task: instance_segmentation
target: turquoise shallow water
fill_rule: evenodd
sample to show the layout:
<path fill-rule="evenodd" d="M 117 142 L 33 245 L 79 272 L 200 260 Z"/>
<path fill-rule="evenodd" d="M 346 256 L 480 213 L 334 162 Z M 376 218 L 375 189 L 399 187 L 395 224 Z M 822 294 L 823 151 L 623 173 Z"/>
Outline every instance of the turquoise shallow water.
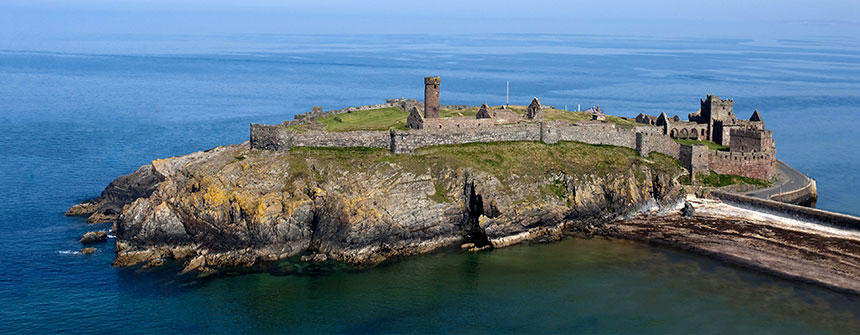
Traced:
<path fill-rule="evenodd" d="M 725 265 L 701 256 L 634 242 L 572 239 L 553 244 L 519 246 L 475 254 L 451 250 L 391 262 L 369 270 L 318 269 L 298 275 L 246 274 L 199 280 L 178 274 L 175 265 L 153 270 L 111 268 L 113 247 L 105 243 L 94 256 L 74 255 L 80 235 L 91 229 L 108 229 L 61 215 L 71 204 L 96 196 L 112 179 L 154 159 L 247 140 L 249 122 L 277 123 L 318 104 L 327 109 L 381 102 L 390 97 L 421 98 L 423 75 L 442 75 L 442 103 L 457 104 L 503 103 L 505 82 L 510 79 L 512 103 L 528 103 L 533 96 L 559 107 L 599 105 L 610 114 L 634 116 L 640 112 L 685 115 L 698 109 L 698 99 L 710 92 L 735 99 L 736 114 L 747 117 L 757 107 L 776 138 L 778 157 L 819 180 L 820 207 L 860 215 L 857 168 L 860 85 L 860 43 L 845 41 L 672 40 L 549 35 L 479 36 L 313 36 L 245 35 L 237 36 L 124 36 L 72 37 L 23 45 L 0 45 L 0 185 L 0 332 L 226 332 L 329 332 L 352 333 L 399 332 L 456 332 L 471 333 L 536 332 L 857 333 L 860 329 L 860 298 Z"/>

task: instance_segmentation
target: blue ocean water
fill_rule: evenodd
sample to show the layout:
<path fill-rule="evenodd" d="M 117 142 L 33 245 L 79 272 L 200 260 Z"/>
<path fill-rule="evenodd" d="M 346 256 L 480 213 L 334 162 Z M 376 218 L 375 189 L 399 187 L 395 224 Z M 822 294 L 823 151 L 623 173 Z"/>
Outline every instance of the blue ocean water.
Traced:
<path fill-rule="evenodd" d="M 681 115 L 697 111 L 699 99 L 710 93 L 735 99 L 735 114 L 746 117 L 757 108 L 774 134 L 779 158 L 818 180 L 819 207 L 860 216 L 857 130 L 860 126 L 860 40 L 670 39 L 556 35 L 476 35 L 454 36 L 412 35 L 348 36 L 282 35 L 174 36 L 106 35 L 65 37 L 14 44 L 0 42 L 0 260 L 0 332 L 149 333 L 205 332 L 474 333 L 524 332 L 653 333 L 677 332 L 860 333 L 860 298 L 741 269 L 684 252 L 625 241 L 569 239 L 555 244 L 519 246 L 475 254 L 448 251 L 399 260 L 369 270 L 309 269 L 301 275 L 239 274 L 203 280 L 177 274 L 176 263 L 157 269 L 120 269 L 109 266 L 113 258 L 112 239 L 91 256 L 75 254 L 84 231 L 109 228 L 62 215 L 71 205 L 95 196 L 113 179 L 155 159 L 247 140 L 249 123 L 278 123 L 319 104 L 326 109 L 377 103 L 392 97 L 423 98 L 422 76 L 441 75 L 443 104 L 503 104 L 506 81 L 510 82 L 512 104 L 527 104 L 533 96 L 562 109 L 599 105 L 610 114 L 632 117 L 639 113 Z"/>

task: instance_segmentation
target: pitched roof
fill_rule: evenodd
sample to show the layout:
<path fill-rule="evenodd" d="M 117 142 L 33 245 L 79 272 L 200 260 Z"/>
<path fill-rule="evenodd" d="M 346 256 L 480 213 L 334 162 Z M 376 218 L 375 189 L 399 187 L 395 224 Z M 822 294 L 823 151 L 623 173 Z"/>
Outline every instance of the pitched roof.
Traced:
<path fill-rule="evenodd" d="M 661 113 L 657 120 L 656 124 L 661 126 L 665 124 L 668 124 L 668 120 L 669 120 L 665 112 L 661 112 Z"/>
<path fill-rule="evenodd" d="M 749 120 L 751 121 L 758 122 L 762 122 L 762 119 L 757 109 L 753 111 L 753 113 Z"/>
<path fill-rule="evenodd" d="M 476 115 L 477 120 L 478 119 L 485 118 L 491 118 L 491 116 L 489 112 L 489 108 L 487 104 L 485 103 L 484 103 L 479 110 Z"/>

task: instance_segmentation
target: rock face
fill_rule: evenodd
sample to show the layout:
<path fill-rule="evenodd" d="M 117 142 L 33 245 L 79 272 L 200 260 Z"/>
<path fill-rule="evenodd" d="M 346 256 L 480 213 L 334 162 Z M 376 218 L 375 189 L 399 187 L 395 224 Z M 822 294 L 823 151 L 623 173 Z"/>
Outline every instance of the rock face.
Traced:
<path fill-rule="evenodd" d="M 676 201 L 681 195 L 675 178 L 683 172 L 677 164 L 658 164 L 640 157 L 629 149 L 597 147 L 573 143 L 553 145 L 526 142 L 513 144 L 494 144 L 491 151 L 477 146 L 431 148 L 415 155 L 393 155 L 385 151 L 357 149 L 342 150 L 297 148 L 289 153 L 250 149 L 247 143 L 156 161 L 112 182 L 98 200 L 80 205 L 95 212 L 118 213 L 116 265 L 123 266 L 165 258 L 188 259 L 186 270 L 206 271 L 220 267 L 247 267 L 260 262 L 304 255 L 307 261 L 333 260 L 356 264 L 376 264 L 388 258 L 429 252 L 440 247 L 473 243 L 471 248 L 502 247 L 525 241 L 546 241 L 559 239 L 567 228 L 585 220 L 609 221 L 659 204 Z M 524 158 L 539 154 L 558 158 L 544 166 L 507 152 L 513 148 L 540 152 L 520 152 Z M 577 160 L 605 154 L 599 164 Z M 116 206 L 128 202 L 121 211 Z"/>
<path fill-rule="evenodd" d="M 80 240 L 80 243 L 85 244 L 91 244 L 95 243 L 104 242 L 107 240 L 107 233 L 103 231 L 96 231 L 92 232 L 88 232 L 84 234 Z"/>
<path fill-rule="evenodd" d="M 110 183 L 103 191 L 99 197 L 74 206 L 67 211 L 65 215 L 74 216 L 89 215 L 87 222 L 94 223 L 102 223 L 115 221 L 125 205 L 129 204 L 136 199 L 149 196 L 157 187 L 160 182 L 165 178 L 155 170 L 154 165 L 149 164 L 141 167 L 133 173 L 119 177 Z"/>

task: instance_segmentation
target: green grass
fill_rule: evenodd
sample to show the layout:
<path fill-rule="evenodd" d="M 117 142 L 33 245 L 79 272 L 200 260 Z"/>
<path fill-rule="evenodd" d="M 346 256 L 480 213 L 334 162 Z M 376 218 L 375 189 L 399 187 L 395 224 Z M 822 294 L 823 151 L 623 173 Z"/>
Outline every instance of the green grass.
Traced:
<path fill-rule="evenodd" d="M 681 139 L 674 139 L 676 142 L 687 145 L 703 145 L 707 146 L 711 150 L 722 151 L 726 151 L 730 148 L 727 146 L 717 144 L 714 142 L 701 140 Z"/>
<path fill-rule="evenodd" d="M 402 130 L 406 129 L 406 120 L 408 116 L 408 112 L 395 107 L 363 111 L 359 111 L 320 118 L 316 122 L 323 124 L 325 130 L 334 132 L 357 131 L 370 131 L 387 130 L 391 128 Z M 577 122 L 591 120 L 591 113 L 585 112 L 574 112 L 548 108 L 544 110 L 545 119 L 549 121 L 562 121 Z M 440 117 L 475 117 L 480 107 L 469 107 L 465 109 L 458 110 L 440 109 Z M 643 126 L 631 119 L 625 119 L 615 116 L 607 116 L 607 121 L 613 123 L 624 126 Z M 310 129 L 310 123 L 288 127 L 287 130 L 302 132 Z M 526 106 L 508 106 L 507 111 L 515 112 L 521 116 L 525 114 Z M 499 109 L 501 106 L 491 106 L 492 109 Z"/>
<path fill-rule="evenodd" d="M 590 112 L 582 112 L 570 111 L 546 109 L 544 111 L 544 116 L 545 120 L 550 121 L 562 121 L 577 122 L 591 120 L 592 116 Z"/>
<path fill-rule="evenodd" d="M 565 121 L 574 122 L 587 121 L 592 119 L 592 113 L 588 112 L 566 111 L 558 109 L 544 109 L 544 116 L 547 121 Z M 638 123 L 633 119 L 625 119 L 621 117 L 607 115 L 606 120 L 608 122 L 623 126 L 629 126 L 633 127 L 638 126 L 647 126 L 644 124 Z"/>
<path fill-rule="evenodd" d="M 554 195 L 560 200 L 564 201 L 567 197 L 567 191 L 566 186 L 562 180 L 555 180 L 552 184 L 548 184 L 544 186 L 542 191 L 545 193 Z"/>
<path fill-rule="evenodd" d="M 742 183 L 762 187 L 766 187 L 771 185 L 771 183 L 765 180 L 752 178 L 729 174 L 719 174 L 711 170 L 708 174 L 698 174 L 696 179 L 701 185 L 712 187 L 722 187 Z M 689 178 L 686 179 L 687 183 L 689 183 Z"/>
<path fill-rule="evenodd" d="M 451 117 L 475 117 L 480 107 L 470 107 L 465 109 L 461 110 L 440 109 L 440 117 L 444 118 Z"/>
<path fill-rule="evenodd" d="M 652 154 L 646 158 L 639 156 L 635 150 L 621 147 L 591 145 L 574 142 L 561 142 L 550 145 L 538 142 L 495 142 L 437 146 L 421 148 L 411 155 L 395 155 L 384 149 L 360 148 L 332 148 L 298 147 L 292 148 L 288 156 L 291 173 L 300 175 L 300 171 L 293 171 L 293 167 L 307 170 L 304 174 L 322 173 L 321 180 L 329 173 L 353 173 L 375 170 L 382 172 L 407 173 L 414 175 L 451 176 L 453 171 L 460 171 L 465 168 L 486 172 L 500 178 L 500 191 L 520 194 L 525 190 L 513 189 L 507 183 L 508 176 L 516 176 L 517 183 L 544 182 L 551 176 L 560 174 L 575 175 L 591 175 L 615 178 L 620 173 L 627 173 L 647 168 L 656 173 L 676 174 L 684 170 L 677 160 L 664 155 Z M 537 200 L 552 197 L 565 201 L 568 195 L 563 181 L 559 179 L 538 189 L 525 191 Z M 450 201 L 444 182 L 434 178 L 435 193 L 428 197 L 433 201 L 441 203 Z M 315 169 L 311 171 L 310 166 L 328 166 L 323 170 Z"/>
<path fill-rule="evenodd" d="M 335 132 L 387 130 L 391 128 L 405 130 L 408 113 L 399 108 L 393 107 L 362 111 L 358 111 L 330 116 L 317 119 L 317 122 L 324 124 L 324 130 Z M 287 127 L 288 130 L 303 131 L 309 126 L 306 125 Z"/>
<path fill-rule="evenodd" d="M 434 182 L 435 192 L 435 194 L 429 197 L 432 200 L 439 203 L 450 203 L 451 201 L 447 196 L 447 192 L 442 185 L 438 182 Z"/>
<path fill-rule="evenodd" d="M 290 150 L 291 155 L 310 157 L 322 159 L 333 159 L 345 163 L 348 170 L 359 170 L 366 169 L 368 164 L 376 164 L 383 162 L 399 164 L 411 169 L 417 174 L 425 173 L 428 166 L 439 168 L 454 168 L 469 167 L 500 175 L 516 174 L 525 176 L 544 173 L 561 172 L 569 174 L 590 173 L 605 174 L 620 171 L 627 171 L 631 165 L 646 165 L 652 168 L 682 169 L 677 160 L 667 156 L 652 153 L 647 160 L 639 156 L 635 150 L 621 147 L 594 145 L 572 142 L 561 142 L 549 145 L 538 142 L 495 142 L 491 143 L 474 143 L 425 147 L 418 149 L 413 155 L 395 155 L 384 149 L 356 147 L 342 148 L 295 147 Z"/>

